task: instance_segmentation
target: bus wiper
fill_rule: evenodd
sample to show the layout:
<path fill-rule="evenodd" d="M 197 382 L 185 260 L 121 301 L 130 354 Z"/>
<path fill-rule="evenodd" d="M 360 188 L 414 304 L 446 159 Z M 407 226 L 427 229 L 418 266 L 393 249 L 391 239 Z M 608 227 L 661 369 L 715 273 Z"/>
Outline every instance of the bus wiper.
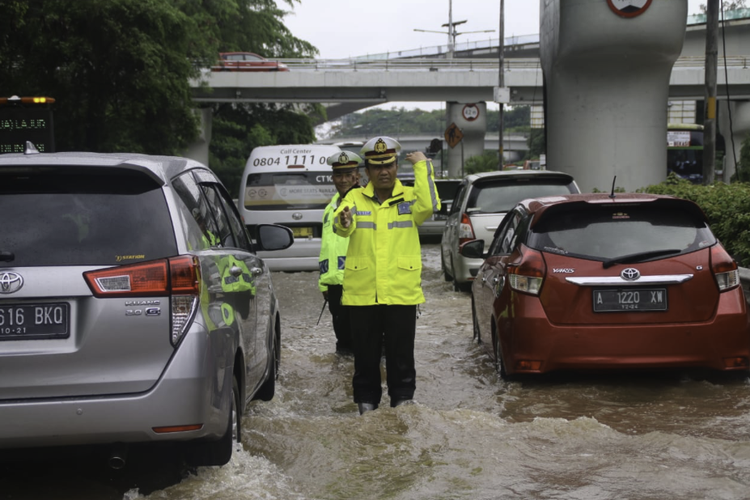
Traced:
<path fill-rule="evenodd" d="M 655 250 L 622 256 L 603 261 L 603 268 L 606 269 L 620 263 L 632 263 L 644 261 L 653 258 L 666 255 L 679 253 L 683 250 L 677 249 L 666 249 L 662 250 Z"/>
<path fill-rule="evenodd" d="M 0 251 L 0 261 L 10 262 L 14 260 L 15 259 L 15 255 L 11 252 L 7 251 Z"/>

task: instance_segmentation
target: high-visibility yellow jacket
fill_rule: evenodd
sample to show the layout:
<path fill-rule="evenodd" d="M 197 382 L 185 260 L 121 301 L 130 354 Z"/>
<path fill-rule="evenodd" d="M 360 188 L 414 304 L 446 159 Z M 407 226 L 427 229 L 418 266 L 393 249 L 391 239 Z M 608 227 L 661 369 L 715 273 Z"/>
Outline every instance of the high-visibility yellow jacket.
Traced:
<path fill-rule="evenodd" d="M 319 280 L 319 288 L 321 292 L 327 291 L 329 285 L 342 285 L 344 276 L 344 265 L 347 253 L 347 249 L 349 244 L 349 238 L 342 237 L 335 233 L 333 224 L 334 218 L 334 213 L 341 199 L 340 195 L 336 193 L 329 204 L 325 208 L 323 219 L 321 241 L 321 248 L 319 260 L 320 275 Z"/>
<path fill-rule="evenodd" d="M 421 274 L 422 266 L 418 227 L 435 211 L 440 210 L 440 202 L 434 180 L 434 169 L 430 160 L 417 162 L 414 166 L 415 187 L 405 186 L 397 179 L 390 199 L 381 204 L 377 201 L 372 182 L 363 188 L 350 191 L 335 213 L 334 225 L 336 233 L 350 239 L 345 265 L 342 304 L 356 306 L 383 304 L 388 305 L 416 305 L 425 301 L 421 286 Z M 352 222 L 348 229 L 341 225 L 339 216 L 344 207 L 349 207 L 352 214 Z"/>

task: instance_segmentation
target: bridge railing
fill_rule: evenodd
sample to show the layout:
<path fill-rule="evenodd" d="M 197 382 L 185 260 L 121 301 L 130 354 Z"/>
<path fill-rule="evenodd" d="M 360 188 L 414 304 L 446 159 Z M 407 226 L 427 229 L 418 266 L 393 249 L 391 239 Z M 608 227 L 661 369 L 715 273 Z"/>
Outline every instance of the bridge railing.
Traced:
<path fill-rule="evenodd" d="M 341 71 L 345 72 L 360 71 L 492 71 L 498 72 L 498 61 L 492 58 L 472 59 L 457 58 L 449 59 L 418 58 L 406 59 L 364 60 L 356 58 L 349 59 L 271 59 L 283 63 L 288 66 L 291 71 Z M 504 62 L 505 71 L 539 69 L 541 64 L 539 58 L 506 58 Z M 718 63 L 720 67 L 750 68 L 750 56 L 738 56 L 718 57 Z M 703 67 L 705 60 L 703 56 L 679 57 L 674 66 L 680 68 Z"/>

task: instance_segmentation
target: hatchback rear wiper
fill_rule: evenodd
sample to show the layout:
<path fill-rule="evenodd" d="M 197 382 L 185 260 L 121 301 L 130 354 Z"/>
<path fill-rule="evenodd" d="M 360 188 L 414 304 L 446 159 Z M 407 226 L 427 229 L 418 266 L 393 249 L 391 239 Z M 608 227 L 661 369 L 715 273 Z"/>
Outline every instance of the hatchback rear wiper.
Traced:
<path fill-rule="evenodd" d="M 683 250 L 677 249 L 666 249 L 662 250 L 657 250 L 626 255 L 603 261 L 603 268 L 608 268 L 620 263 L 633 263 L 648 260 L 648 259 L 666 255 L 679 253 Z"/>
<path fill-rule="evenodd" d="M 15 259 L 15 255 L 11 252 L 7 251 L 0 251 L 0 261 L 4 261 L 9 262 L 13 261 Z"/>

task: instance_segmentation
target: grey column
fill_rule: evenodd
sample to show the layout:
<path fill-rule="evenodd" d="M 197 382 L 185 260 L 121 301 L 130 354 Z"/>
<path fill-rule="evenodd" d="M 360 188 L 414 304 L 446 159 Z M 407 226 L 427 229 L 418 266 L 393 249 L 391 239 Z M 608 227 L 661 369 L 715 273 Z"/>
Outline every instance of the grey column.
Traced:
<path fill-rule="evenodd" d="M 687 0 L 624 1 L 620 0 L 541 0 L 541 59 L 544 72 L 547 134 L 547 169 L 567 172 L 573 175 L 584 193 L 595 189 L 609 192 L 615 175 L 618 186 L 630 191 L 663 181 L 666 177 L 667 102 L 671 69 L 681 51 L 686 29 Z M 628 17 L 616 14 L 610 4 L 617 6 L 635 5 L 648 7 L 639 15 Z"/>
<path fill-rule="evenodd" d="M 484 150 L 487 119 L 487 110 L 485 102 L 469 103 L 454 103 L 447 103 L 447 119 L 446 130 L 453 122 L 460 129 L 463 135 L 462 141 L 453 148 L 447 145 L 447 168 L 449 177 L 457 178 L 463 176 L 462 164 L 472 156 L 483 154 Z"/>
<path fill-rule="evenodd" d="M 187 150 L 182 154 L 187 158 L 195 160 L 209 167 L 209 146 L 212 134 L 212 108 L 201 108 L 193 110 L 198 115 L 200 122 L 200 132 L 194 143 L 188 146 Z"/>
<path fill-rule="evenodd" d="M 725 140 L 726 157 L 725 155 L 723 180 L 728 183 L 736 170 L 735 158 L 739 162 L 742 142 L 749 137 L 750 131 L 750 101 L 720 101 L 719 106 L 718 127 Z M 750 179 L 743 178 L 742 182 L 750 182 Z M 730 112 L 731 114 L 731 128 L 730 125 Z"/>

